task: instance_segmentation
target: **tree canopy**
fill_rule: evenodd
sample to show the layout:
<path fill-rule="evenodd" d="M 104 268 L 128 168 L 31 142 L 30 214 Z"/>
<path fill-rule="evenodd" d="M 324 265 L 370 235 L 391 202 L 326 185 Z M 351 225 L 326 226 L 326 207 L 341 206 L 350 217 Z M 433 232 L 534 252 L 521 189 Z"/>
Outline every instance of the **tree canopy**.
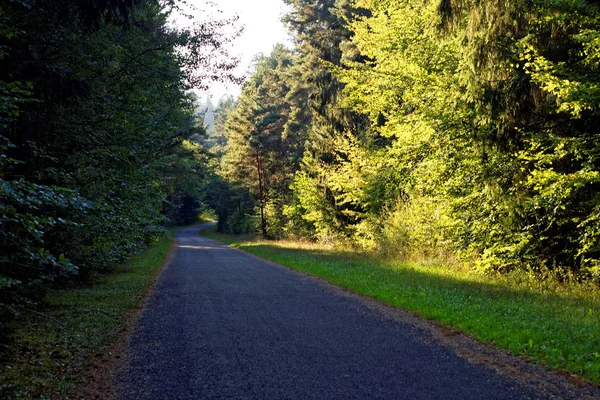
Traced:
<path fill-rule="evenodd" d="M 207 79 L 235 79 L 231 72 L 237 61 L 226 56 L 225 45 L 234 38 L 223 35 L 231 20 L 199 21 L 189 29 L 177 29 L 167 25 L 167 18 L 177 3 L 151 0 L 125 1 L 62 1 L 30 0 L 4 2 L 0 8 L 0 97 L 0 186 L 0 305 L 3 316 L 17 312 L 19 305 L 41 293 L 40 283 L 78 274 L 83 277 L 92 271 L 108 270 L 154 241 L 167 224 L 187 222 L 198 206 L 206 162 L 203 150 L 186 139 L 203 132 L 204 128 L 195 121 L 193 103 L 189 89 L 207 84 Z"/>
<path fill-rule="evenodd" d="M 166 20 L 182 3 L 153 0 L 102 1 L 24 0 L 4 2 L 0 8 L 0 306 L 5 317 L 40 295 L 44 282 L 108 270 L 153 242 L 168 225 L 193 223 L 201 207 L 211 207 L 219 217 L 219 230 L 235 233 L 258 232 L 266 238 L 296 237 L 342 243 L 364 249 L 403 256 L 450 257 L 485 272 L 524 269 L 538 273 L 570 273 L 582 278 L 600 279 L 600 43 L 598 2 L 589 0 L 482 1 L 446 0 L 285 0 L 291 11 L 283 18 L 294 37 L 293 49 L 278 44 L 269 55 L 259 55 L 238 99 L 223 98 L 211 113 L 209 133 L 198 118 L 192 88 L 206 88 L 209 79 L 239 81 L 232 73 L 237 61 L 225 52 L 232 20 L 203 20 L 186 29 L 172 28 Z"/>
<path fill-rule="evenodd" d="M 520 267 L 537 272 L 560 271 L 598 277 L 600 252 L 598 135 L 599 85 L 599 7 L 594 1 L 484 1 L 476 3 L 459 0 L 380 1 L 362 0 L 287 0 L 292 9 L 284 19 L 295 38 L 294 72 L 278 78 L 279 84 L 261 87 L 260 95 L 251 95 L 249 86 L 231 117 L 229 133 L 246 122 L 246 137 L 233 139 L 249 149 L 262 144 L 253 136 L 265 116 L 260 110 L 274 106 L 284 90 L 299 91 L 306 97 L 289 120 L 303 128 L 303 155 L 294 159 L 290 196 L 287 188 L 277 184 L 269 199 L 285 193 L 282 216 L 273 217 L 271 224 L 283 227 L 283 234 L 344 242 L 360 247 L 394 254 L 452 257 L 486 271 L 507 271 Z M 240 157 L 223 157 L 224 169 L 233 168 Z M 259 66 L 250 81 L 262 81 L 264 67 Z M 251 178 L 249 165 L 233 182 Z M 246 185 L 260 203 L 267 200 Z"/>

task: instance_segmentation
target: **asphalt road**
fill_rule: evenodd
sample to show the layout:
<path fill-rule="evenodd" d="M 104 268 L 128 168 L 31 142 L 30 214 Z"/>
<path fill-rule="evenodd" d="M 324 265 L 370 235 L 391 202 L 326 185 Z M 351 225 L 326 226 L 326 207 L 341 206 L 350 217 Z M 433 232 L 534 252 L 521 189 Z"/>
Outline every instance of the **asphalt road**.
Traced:
<path fill-rule="evenodd" d="M 198 227 L 180 231 L 177 235 L 178 246 L 173 259 L 161 276 L 129 344 L 129 363 L 119 375 L 122 399 L 452 399 L 527 399 L 539 396 L 484 367 L 471 364 L 448 349 L 419 337 L 419 332 L 412 326 L 389 318 L 367 306 L 356 296 L 342 295 L 327 284 L 288 269 L 198 236 Z"/>

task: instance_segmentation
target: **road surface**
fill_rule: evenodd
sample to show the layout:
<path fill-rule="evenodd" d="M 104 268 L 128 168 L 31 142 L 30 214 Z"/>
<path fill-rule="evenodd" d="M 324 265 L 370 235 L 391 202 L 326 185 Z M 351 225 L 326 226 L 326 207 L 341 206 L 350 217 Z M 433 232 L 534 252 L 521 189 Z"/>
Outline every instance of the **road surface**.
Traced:
<path fill-rule="evenodd" d="M 178 231 L 175 254 L 160 278 L 129 344 L 129 362 L 119 375 L 122 399 L 439 399 L 503 399 L 507 400 L 541 398 L 538 394 L 482 366 L 472 364 L 432 341 L 423 340 L 415 327 L 389 318 L 363 303 L 358 296 L 342 295 L 328 284 L 197 235 L 199 227 Z"/>

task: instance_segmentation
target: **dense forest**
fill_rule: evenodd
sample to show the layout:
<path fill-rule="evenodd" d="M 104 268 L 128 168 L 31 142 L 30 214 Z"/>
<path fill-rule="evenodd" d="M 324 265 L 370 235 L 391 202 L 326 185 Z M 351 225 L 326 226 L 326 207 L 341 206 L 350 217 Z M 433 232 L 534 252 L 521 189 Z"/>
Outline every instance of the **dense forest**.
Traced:
<path fill-rule="evenodd" d="M 217 106 L 213 140 L 219 162 L 217 173 L 226 185 L 228 201 L 216 202 L 221 232 L 257 231 L 268 238 L 297 237 L 349 245 L 386 255 L 452 259 L 483 271 L 526 270 L 539 273 L 567 273 L 596 280 L 600 275 L 600 11 L 597 2 L 589 0 L 482 1 L 446 0 L 287 0 L 291 11 L 284 18 L 296 42 L 293 49 L 279 47 L 257 60 L 256 68 L 234 105 L 230 100 Z"/>
<path fill-rule="evenodd" d="M 270 54 L 259 56 L 239 98 L 222 98 L 211 116 L 211 134 L 198 122 L 191 88 L 205 88 L 209 80 L 238 80 L 232 73 L 237 61 L 224 50 L 237 33 L 233 20 L 203 20 L 184 30 L 166 23 L 177 2 L 152 0 L 11 0 L 0 5 L 0 211 L 0 313 L 6 318 L 39 297 L 44 283 L 108 270 L 153 243 L 168 226 L 192 223 L 203 206 L 215 210 L 222 233 L 257 232 L 270 239 L 299 238 L 346 245 L 391 256 L 452 259 L 483 271 L 531 270 L 568 272 L 583 278 L 600 279 L 600 8 L 593 0 L 480 0 L 286 0 L 291 9 L 284 19 L 294 38 L 293 49 L 278 44 Z"/>
<path fill-rule="evenodd" d="M 44 283 L 75 277 L 84 278 L 92 272 L 107 272 L 163 235 L 167 226 L 195 222 L 210 171 L 209 157 L 196 139 L 204 134 L 204 128 L 194 117 L 194 98 L 189 89 L 206 87 L 210 80 L 238 81 L 231 73 L 238 62 L 224 50 L 239 31 L 234 20 L 203 20 L 199 18 L 187 29 L 176 29 L 167 22 L 173 11 L 188 17 L 199 10 L 181 9 L 179 3 L 154 0 L 106 0 L 102 1 L 24 0 L 3 2 L 0 9 L 0 141 L 0 318 L 9 318 L 42 296 Z"/>

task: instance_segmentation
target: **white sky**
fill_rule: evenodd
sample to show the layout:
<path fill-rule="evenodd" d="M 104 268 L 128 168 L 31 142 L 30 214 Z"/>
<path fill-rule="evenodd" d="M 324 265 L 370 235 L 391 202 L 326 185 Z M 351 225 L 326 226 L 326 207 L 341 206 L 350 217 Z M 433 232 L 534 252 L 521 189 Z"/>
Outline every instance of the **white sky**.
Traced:
<path fill-rule="evenodd" d="M 269 54 L 277 42 L 291 46 L 290 38 L 285 27 L 280 21 L 287 7 L 282 0 L 211 0 L 215 8 L 224 13 L 218 14 L 220 18 L 226 18 L 238 15 L 240 24 L 245 28 L 240 37 L 236 39 L 230 54 L 240 57 L 241 61 L 237 71 L 237 75 L 243 75 L 250 69 L 254 57 L 260 53 Z M 239 86 L 231 84 L 226 86 L 219 84 L 211 84 L 210 92 L 215 106 L 221 97 L 228 93 L 238 96 L 241 90 Z M 206 9 L 206 0 L 191 0 L 192 4 L 201 9 Z"/>

